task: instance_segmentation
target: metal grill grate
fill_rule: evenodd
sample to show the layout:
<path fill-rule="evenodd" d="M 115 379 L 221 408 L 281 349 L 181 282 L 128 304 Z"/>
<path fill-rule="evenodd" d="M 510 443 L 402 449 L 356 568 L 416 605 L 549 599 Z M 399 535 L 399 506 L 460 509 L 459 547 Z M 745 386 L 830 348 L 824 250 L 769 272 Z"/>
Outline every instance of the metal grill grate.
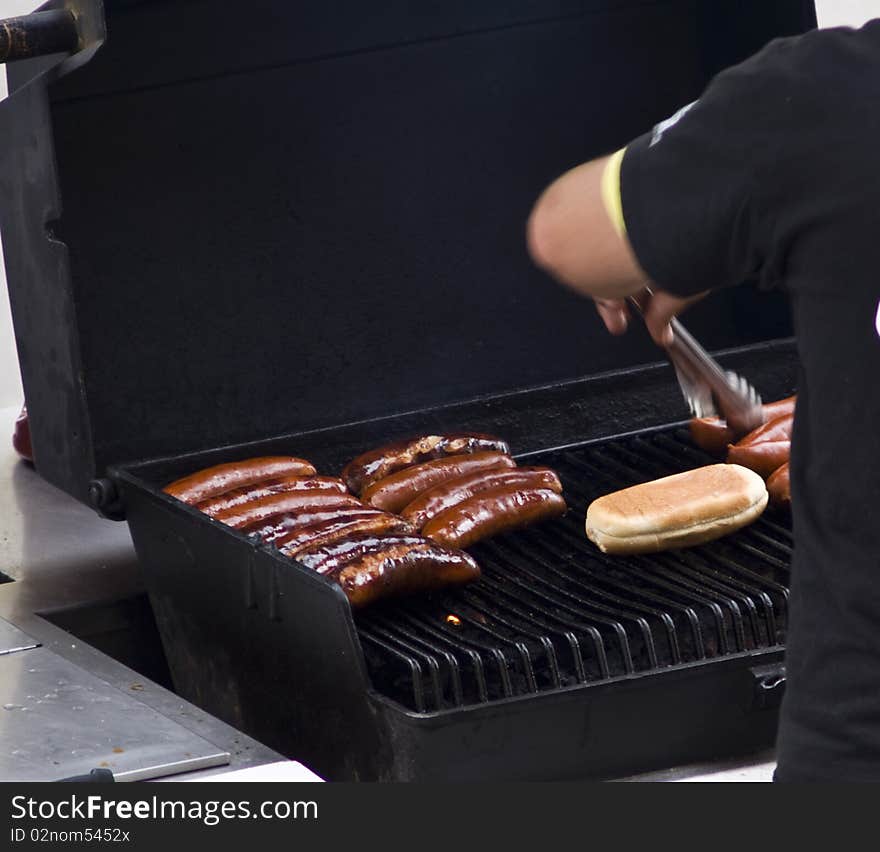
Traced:
<path fill-rule="evenodd" d="M 647 556 L 609 558 L 586 540 L 583 523 L 588 502 L 607 492 L 714 461 L 692 445 L 686 429 L 677 427 L 528 456 L 527 464 L 548 464 L 560 474 L 570 508 L 566 517 L 483 543 L 472 550 L 484 573 L 480 580 L 462 589 L 375 608 L 358 616 L 357 625 L 375 689 L 414 711 L 429 712 L 615 678 L 783 644 L 787 617 L 789 567 L 792 541 L 788 518 L 769 511 L 751 526 L 735 534 L 700 547 Z"/>

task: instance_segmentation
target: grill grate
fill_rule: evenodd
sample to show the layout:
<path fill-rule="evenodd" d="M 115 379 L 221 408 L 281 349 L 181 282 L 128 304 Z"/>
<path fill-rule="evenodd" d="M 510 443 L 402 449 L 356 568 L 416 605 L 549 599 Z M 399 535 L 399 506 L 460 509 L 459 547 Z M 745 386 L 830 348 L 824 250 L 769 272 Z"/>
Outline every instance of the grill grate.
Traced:
<path fill-rule="evenodd" d="M 480 544 L 472 550 L 484 573 L 480 580 L 464 588 L 373 608 L 357 616 L 357 626 L 373 684 L 380 693 L 417 712 L 431 712 L 627 676 L 784 644 L 787 617 L 789 568 L 792 540 L 788 519 L 771 511 L 743 531 L 700 547 L 646 556 L 608 557 L 587 541 L 582 524 L 588 503 L 603 493 L 712 462 L 691 444 L 686 428 L 674 427 L 528 456 L 528 464 L 548 464 L 560 474 L 570 508 L 566 517 Z"/>

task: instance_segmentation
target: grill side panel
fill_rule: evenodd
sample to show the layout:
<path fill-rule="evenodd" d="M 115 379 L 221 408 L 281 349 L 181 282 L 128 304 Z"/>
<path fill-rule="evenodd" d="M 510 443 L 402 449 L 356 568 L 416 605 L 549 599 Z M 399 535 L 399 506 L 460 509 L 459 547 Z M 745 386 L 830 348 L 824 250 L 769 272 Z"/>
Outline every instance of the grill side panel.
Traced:
<path fill-rule="evenodd" d="M 265 548 L 255 547 L 247 539 L 196 511 L 123 475 L 121 482 L 128 508 L 132 536 L 177 693 L 276 750 L 297 758 L 325 778 L 372 779 L 390 760 L 388 739 L 368 703 L 369 683 L 347 600 L 339 587 Z"/>
<path fill-rule="evenodd" d="M 750 655 L 551 694 L 480 707 L 446 717 L 436 717 L 394 713 L 379 700 L 376 707 L 388 721 L 394 760 L 389 773 L 378 780 L 434 781 L 601 780 L 620 778 L 652 770 L 737 757 L 769 748 L 775 740 L 780 692 L 767 701 L 767 686 L 783 676 L 782 652 L 758 653 Z"/>

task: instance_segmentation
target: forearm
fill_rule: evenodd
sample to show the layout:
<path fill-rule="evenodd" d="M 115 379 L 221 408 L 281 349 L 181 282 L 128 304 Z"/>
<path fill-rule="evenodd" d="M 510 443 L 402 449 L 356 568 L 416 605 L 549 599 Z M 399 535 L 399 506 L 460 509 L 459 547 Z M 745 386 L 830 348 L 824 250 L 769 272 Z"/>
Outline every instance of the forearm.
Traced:
<path fill-rule="evenodd" d="M 563 174 L 546 189 L 535 205 L 528 221 L 527 236 L 530 254 L 535 262 L 558 280 L 586 296 L 610 299 L 623 298 L 644 288 L 648 277 L 640 267 L 626 237 L 613 223 L 602 197 L 602 176 L 609 157 L 604 157 L 583 164 Z"/>

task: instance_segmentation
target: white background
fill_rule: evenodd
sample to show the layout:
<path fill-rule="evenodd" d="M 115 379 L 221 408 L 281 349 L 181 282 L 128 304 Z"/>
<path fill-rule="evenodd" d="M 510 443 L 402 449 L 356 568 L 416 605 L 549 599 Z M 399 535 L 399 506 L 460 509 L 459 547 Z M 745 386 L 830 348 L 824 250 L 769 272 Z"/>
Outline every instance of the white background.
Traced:
<path fill-rule="evenodd" d="M 7 297 L 3 264 L 0 262 L 0 409 L 20 404 L 22 393 Z M 871 18 L 880 16 L 880 0 L 817 0 L 816 5 L 820 26 L 859 25 Z M 39 4 L 33 0 L 0 0 L 0 18 L 28 12 Z M 5 95 L 6 87 L 5 71 L 0 65 L 0 100 Z M 3 436 L 4 426 L 0 423 L 0 440 L 4 440 Z M 2 246 L 0 246 L 0 259 L 2 259 Z M 4 199 L 0 198 L 0 204 L 4 203 Z"/>

